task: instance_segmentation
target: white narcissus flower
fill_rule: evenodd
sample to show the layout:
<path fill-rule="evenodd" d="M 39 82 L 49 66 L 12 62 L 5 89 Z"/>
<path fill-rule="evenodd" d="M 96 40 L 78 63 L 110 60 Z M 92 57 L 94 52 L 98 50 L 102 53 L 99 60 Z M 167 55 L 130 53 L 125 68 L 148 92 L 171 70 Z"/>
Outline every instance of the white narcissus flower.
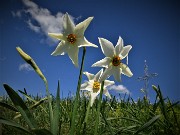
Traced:
<path fill-rule="evenodd" d="M 113 44 L 111 42 L 103 38 L 99 38 L 99 42 L 103 53 L 106 57 L 103 59 L 93 64 L 92 67 L 104 67 L 106 68 L 104 72 L 101 77 L 100 81 L 102 81 L 111 76 L 112 75 L 113 75 L 116 81 L 121 82 L 121 73 L 129 77 L 131 77 L 133 75 L 131 71 L 128 66 L 122 63 L 122 59 L 123 59 L 128 56 L 128 54 L 132 47 L 131 45 L 124 46 L 123 44 L 123 40 L 120 36 L 117 43 L 117 44 L 114 48 Z"/>
<path fill-rule="evenodd" d="M 78 57 L 79 47 L 91 46 L 92 47 L 99 47 L 95 45 L 86 40 L 85 36 L 84 38 L 84 33 L 86 29 L 90 23 L 92 21 L 93 17 L 90 17 L 75 26 L 75 25 L 69 16 L 67 12 L 64 16 L 63 25 L 63 29 L 64 29 L 63 33 L 48 33 L 48 35 L 61 41 L 58 45 L 54 52 L 51 55 L 55 56 L 60 55 L 64 55 L 66 52 L 69 56 L 69 57 L 72 61 L 75 66 L 78 67 Z"/>
<path fill-rule="evenodd" d="M 96 75 L 86 72 L 83 73 L 87 76 L 88 79 L 89 80 L 81 85 L 81 90 L 86 90 L 90 92 L 90 97 L 91 107 L 93 104 L 95 99 L 98 95 L 100 92 L 101 88 L 101 84 L 100 79 L 103 72 L 103 69 L 101 69 Z M 104 85 L 103 94 L 108 97 L 111 98 L 111 97 L 107 89 L 107 87 L 114 84 L 114 81 L 105 80 L 104 83 Z"/>

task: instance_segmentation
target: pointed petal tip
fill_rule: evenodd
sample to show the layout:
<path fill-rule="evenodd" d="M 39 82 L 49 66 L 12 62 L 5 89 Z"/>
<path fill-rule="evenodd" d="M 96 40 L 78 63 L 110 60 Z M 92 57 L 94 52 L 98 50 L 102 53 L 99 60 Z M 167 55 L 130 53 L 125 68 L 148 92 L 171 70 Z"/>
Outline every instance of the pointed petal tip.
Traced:
<path fill-rule="evenodd" d="M 130 49 L 131 50 L 132 49 L 132 45 L 127 45 Z M 126 46 L 125 45 L 125 47 L 126 47 Z"/>
<path fill-rule="evenodd" d="M 97 48 L 99 47 L 96 45 L 91 46 Z"/>
<path fill-rule="evenodd" d="M 56 33 L 50 32 L 48 32 L 48 35 L 52 35 Z"/>
<path fill-rule="evenodd" d="M 79 65 L 78 64 L 74 64 L 76 68 L 79 68 Z"/>
<path fill-rule="evenodd" d="M 52 36 L 52 33 L 48 33 L 48 36 Z"/>
<path fill-rule="evenodd" d="M 121 36 L 120 35 L 118 41 L 121 40 L 123 40 Z"/>
<path fill-rule="evenodd" d="M 96 67 L 96 65 L 94 64 L 90 67 Z"/>
<path fill-rule="evenodd" d="M 57 34 L 56 36 L 56 33 L 48 33 L 48 37 L 49 36 L 53 38 L 56 38 Z"/>
<path fill-rule="evenodd" d="M 131 77 L 133 76 L 133 73 L 132 73 L 128 76 Z"/>
<path fill-rule="evenodd" d="M 122 38 L 120 35 L 119 38 Z"/>
<path fill-rule="evenodd" d="M 100 37 L 98 37 L 99 42 L 102 38 Z"/>
<path fill-rule="evenodd" d="M 94 17 L 92 16 L 93 17 L 88 17 L 89 20 L 93 20 Z"/>
<path fill-rule="evenodd" d="M 65 15 L 69 15 L 67 11 L 65 14 Z"/>
<path fill-rule="evenodd" d="M 80 68 L 79 67 L 78 63 L 74 63 L 73 61 L 73 63 L 76 68 Z"/>
<path fill-rule="evenodd" d="M 50 54 L 53 56 L 57 56 L 58 55 L 56 51 L 55 51 Z"/>
<path fill-rule="evenodd" d="M 51 55 L 54 56 L 54 52 L 52 52 Z"/>

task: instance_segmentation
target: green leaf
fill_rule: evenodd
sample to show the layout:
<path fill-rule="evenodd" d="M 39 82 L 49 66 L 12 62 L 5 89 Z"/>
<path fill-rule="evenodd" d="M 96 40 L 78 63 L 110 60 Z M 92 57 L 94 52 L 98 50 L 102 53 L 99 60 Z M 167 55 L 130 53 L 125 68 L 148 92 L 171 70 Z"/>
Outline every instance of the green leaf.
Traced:
<path fill-rule="evenodd" d="M 37 101 L 32 98 L 30 96 L 28 96 L 26 90 L 24 88 L 25 92 L 22 91 L 21 90 L 17 90 L 22 94 L 29 100 L 35 103 L 32 107 L 31 109 L 35 107 L 40 106 L 41 108 L 45 113 L 47 113 L 44 107 L 40 105 L 42 102 L 44 102 L 44 100 L 47 100 L 48 98 L 46 97 L 40 100 L 40 101 Z M 26 92 L 26 93 L 25 92 Z"/>
<path fill-rule="evenodd" d="M 0 117 L 0 123 L 5 124 L 11 126 L 12 126 L 24 132 L 29 133 L 31 132 L 29 131 L 27 131 L 29 130 L 18 124 L 18 123 L 11 120 L 9 120 L 5 118 Z"/>
<path fill-rule="evenodd" d="M 119 117 L 117 118 L 113 117 L 115 118 L 111 117 L 106 119 L 109 121 L 110 120 L 123 119 L 134 122 L 139 124 L 143 124 L 141 122 L 135 119 L 130 118 L 126 117 Z"/>
<path fill-rule="evenodd" d="M 138 126 L 136 125 L 133 126 L 123 127 L 118 128 L 118 131 L 116 131 L 115 135 L 120 135 L 125 133 L 126 134 L 133 134 L 134 128 L 136 128 Z"/>
<path fill-rule="evenodd" d="M 33 109 L 37 107 L 42 104 L 46 99 L 47 101 L 47 97 L 45 98 L 44 98 L 34 104 L 29 108 L 32 109 Z M 22 116 L 20 113 L 18 114 L 13 118 L 16 119 Z"/>
<path fill-rule="evenodd" d="M 159 99 L 161 106 L 160 105 L 161 111 L 167 121 L 170 121 L 168 120 L 167 109 L 165 103 L 165 99 L 164 99 L 161 91 L 159 86 L 157 87 L 153 85 L 152 88 L 153 86 L 153 88 L 156 92 L 159 98 Z"/>
<path fill-rule="evenodd" d="M 143 125 L 134 133 L 137 134 L 142 131 L 146 129 L 157 121 L 161 116 L 162 115 L 158 115 L 154 117 Z"/>
<path fill-rule="evenodd" d="M 17 90 L 22 94 L 29 100 L 35 103 L 38 102 L 32 98 L 24 92 L 20 90 Z"/>
<path fill-rule="evenodd" d="M 139 124 L 143 124 L 141 122 L 135 119 L 130 118 L 126 117 L 121 117 L 118 119 L 123 119 L 134 122 Z"/>
<path fill-rule="evenodd" d="M 130 129 L 133 129 L 137 127 L 137 125 L 132 125 L 134 126 L 129 126 L 124 129 L 124 131 L 131 131 L 129 130 L 133 131 Z"/>
<path fill-rule="evenodd" d="M 32 115 L 27 107 L 21 98 L 11 87 L 6 84 L 4 84 L 4 87 L 10 98 L 15 106 L 24 118 L 27 123 L 31 129 L 37 128 L 37 125 Z"/>
<path fill-rule="evenodd" d="M 167 111 L 168 111 L 174 107 L 174 106 L 178 105 L 180 101 L 178 101 L 174 103 L 169 106 L 168 105 Z"/>
<path fill-rule="evenodd" d="M 111 134 L 114 134 L 111 127 L 113 126 L 107 121 L 107 120 L 104 112 L 101 113 L 106 125 L 109 130 Z"/>
<path fill-rule="evenodd" d="M 53 135 L 57 135 L 59 130 L 59 122 L 60 114 L 59 116 L 60 108 L 60 89 L 59 82 L 58 80 L 58 84 L 56 98 L 56 103 L 54 111 L 54 117 L 52 131 Z"/>
<path fill-rule="evenodd" d="M 18 112 L 18 110 L 13 106 L 6 103 L 0 101 L 0 106 L 1 106 L 13 111 Z"/>
<path fill-rule="evenodd" d="M 29 108 L 31 109 L 35 108 L 39 106 L 46 100 L 47 100 L 47 97 L 44 98 L 39 101 L 38 101 Z"/>

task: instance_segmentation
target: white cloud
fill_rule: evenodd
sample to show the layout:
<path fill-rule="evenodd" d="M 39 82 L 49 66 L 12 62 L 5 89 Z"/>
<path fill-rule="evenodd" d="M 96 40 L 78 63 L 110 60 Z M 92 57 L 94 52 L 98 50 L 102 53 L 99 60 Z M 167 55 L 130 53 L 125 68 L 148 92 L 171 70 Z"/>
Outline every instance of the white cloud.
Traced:
<path fill-rule="evenodd" d="M 18 12 L 12 12 L 12 15 L 15 17 L 19 17 L 19 19 L 22 15 L 22 13 L 28 14 L 32 17 L 31 18 L 27 18 L 30 20 L 26 21 L 30 29 L 35 32 L 40 34 L 45 35 L 46 39 L 41 39 L 41 43 L 45 43 L 43 42 L 49 43 L 53 43 L 51 42 L 57 43 L 58 41 L 54 39 L 49 37 L 48 34 L 49 32 L 60 33 L 63 31 L 63 15 L 65 15 L 61 12 L 59 12 L 54 15 L 52 15 L 50 11 L 48 9 L 40 7 L 35 3 L 33 1 L 27 0 L 22 0 L 23 4 L 26 6 L 26 9 L 17 11 Z M 76 19 L 75 18 L 71 16 L 72 19 Z M 78 19 L 82 18 L 81 17 L 77 18 Z"/>
<path fill-rule="evenodd" d="M 127 93 L 125 94 L 130 94 L 129 90 L 124 86 L 122 85 L 113 85 L 108 88 L 110 90 L 115 90 L 119 93 L 125 93 L 123 94 Z"/>
<path fill-rule="evenodd" d="M 20 10 L 16 12 L 13 11 L 11 12 L 14 18 L 15 17 L 19 17 L 19 19 L 22 15 L 22 10 Z"/>
<path fill-rule="evenodd" d="M 39 7 L 38 5 L 33 2 L 29 0 L 23 0 L 24 5 L 27 7 L 27 11 L 26 9 L 25 12 L 30 14 L 32 18 L 33 19 L 37 22 L 37 26 L 38 24 L 42 32 L 44 32 L 46 34 L 49 32 L 61 32 L 62 30 L 63 13 L 59 12 L 58 12 L 54 17 L 48 9 Z"/>
<path fill-rule="evenodd" d="M 25 63 L 24 64 L 20 64 L 19 67 L 19 71 L 24 71 L 22 70 L 27 71 L 33 71 L 33 69 L 29 64 Z"/>
<path fill-rule="evenodd" d="M 30 29 L 37 33 L 41 32 L 40 31 L 40 27 L 36 26 L 32 24 L 31 20 L 28 20 L 27 23 L 28 24 Z"/>

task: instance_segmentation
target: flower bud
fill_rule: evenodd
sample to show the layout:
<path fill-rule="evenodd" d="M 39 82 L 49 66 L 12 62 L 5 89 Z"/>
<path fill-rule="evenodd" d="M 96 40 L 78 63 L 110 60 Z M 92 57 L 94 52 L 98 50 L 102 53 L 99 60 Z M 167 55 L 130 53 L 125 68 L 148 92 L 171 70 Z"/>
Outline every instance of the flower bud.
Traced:
<path fill-rule="evenodd" d="M 48 81 L 46 79 L 39 68 L 33 59 L 27 54 L 19 47 L 16 47 L 17 50 L 20 55 L 27 63 L 31 65 L 38 75 L 46 82 Z"/>

